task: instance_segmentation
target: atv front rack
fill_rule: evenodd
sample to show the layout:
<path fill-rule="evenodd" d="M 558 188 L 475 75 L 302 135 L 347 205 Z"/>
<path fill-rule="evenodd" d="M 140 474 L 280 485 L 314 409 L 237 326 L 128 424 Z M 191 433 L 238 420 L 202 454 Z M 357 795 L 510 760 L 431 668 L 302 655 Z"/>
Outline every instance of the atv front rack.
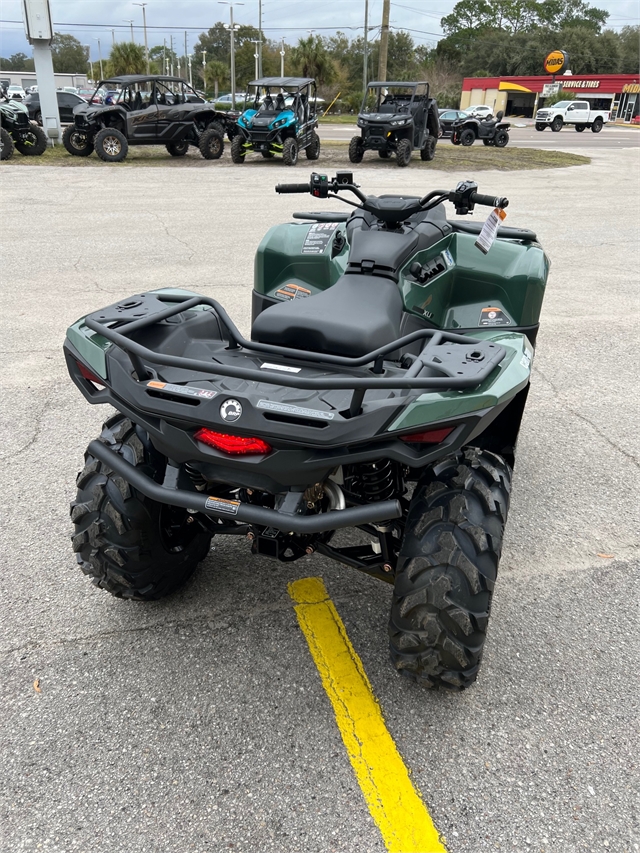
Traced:
<path fill-rule="evenodd" d="M 89 315 L 83 320 L 87 327 L 105 338 L 127 354 L 139 381 L 155 378 L 147 366 L 154 365 L 196 371 L 202 373 L 307 390 L 352 389 L 354 393 L 349 410 L 352 417 L 359 412 L 365 392 L 374 389 L 425 389 L 449 391 L 475 388 L 489 376 L 506 355 L 505 348 L 495 343 L 440 330 L 426 329 L 415 331 L 359 357 L 350 357 L 309 351 L 245 340 L 223 307 L 215 300 L 201 295 L 145 293 Z M 296 374 L 271 372 L 267 378 L 262 370 L 169 354 L 151 349 L 131 339 L 132 334 L 187 311 L 201 307 L 213 309 L 227 342 L 226 351 L 242 349 L 248 352 L 305 362 L 314 367 L 336 367 L 335 375 L 313 377 Z M 402 370 L 394 368 L 392 376 L 384 376 L 384 357 L 422 339 L 426 343 L 418 355 L 404 354 L 400 363 Z M 355 375 L 346 371 L 372 366 Z"/>

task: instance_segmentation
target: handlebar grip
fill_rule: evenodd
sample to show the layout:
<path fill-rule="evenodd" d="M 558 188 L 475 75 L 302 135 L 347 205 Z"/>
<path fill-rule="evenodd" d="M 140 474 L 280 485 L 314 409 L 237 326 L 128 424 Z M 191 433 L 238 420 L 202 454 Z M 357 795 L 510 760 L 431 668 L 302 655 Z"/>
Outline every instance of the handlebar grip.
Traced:
<path fill-rule="evenodd" d="M 475 204 L 493 207 L 497 207 L 503 209 L 507 207 L 509 203 L 508 199 L 504 197 L 494 197 L 474 192 L 470 196 L 470 200 Z"/>
<path fill-rule="evenodd" d="M 311 187 L 309 182 L 306 183 L 298 184 L 279 184 L 275 186 L 275 191 L 280 194 L 293 193 L 311 193 Z"/>

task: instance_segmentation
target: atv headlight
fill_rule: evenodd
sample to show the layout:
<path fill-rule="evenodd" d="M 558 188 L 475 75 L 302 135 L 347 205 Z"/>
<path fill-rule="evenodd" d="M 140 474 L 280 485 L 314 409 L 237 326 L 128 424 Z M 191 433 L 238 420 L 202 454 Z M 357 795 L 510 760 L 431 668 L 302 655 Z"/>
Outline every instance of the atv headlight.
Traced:
<path fill-rule="evenodd" d="M 283 118 L 275 121 L 272 126 L 274 129 L 277 128 L 281 127 L 287 123 L 288 119 L 287 118 Z"/>
<path fill-rule="evenodd" d="M 410 121 L 409 120 L 408 118 L 402 118 L 404 119 L 392 120 L 390 123 L 391 126 L 401 126 L 406 124 Z"/>
<path fill-rule="evenodd" d="M 363 127 L 365 126 L 365 122 L 363 119 L 359 118 L 358 118 L 357 122 L 357 126 L 359 127 Z"/>

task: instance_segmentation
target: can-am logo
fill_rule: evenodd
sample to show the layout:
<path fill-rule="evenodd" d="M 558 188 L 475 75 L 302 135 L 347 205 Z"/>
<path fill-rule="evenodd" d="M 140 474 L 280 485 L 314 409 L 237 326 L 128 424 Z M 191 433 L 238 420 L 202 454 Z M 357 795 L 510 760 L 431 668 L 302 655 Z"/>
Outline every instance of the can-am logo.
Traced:
<path fill-rule="evenodd" d="M 234 399 L 228 399 L 220 406 L 220 414 L 223 419 L 228 422 L 233 422 L 239 419 L 242 414 L 242 406 L 240 402 Z"/>
<path fill-rule="evenodd" d="M 563 51 L 557 50 L 551 52 L 545 57 L 543 65 L 546 72 L 552 74 L 558 74 L 568 63 L 568 55 Z"/>

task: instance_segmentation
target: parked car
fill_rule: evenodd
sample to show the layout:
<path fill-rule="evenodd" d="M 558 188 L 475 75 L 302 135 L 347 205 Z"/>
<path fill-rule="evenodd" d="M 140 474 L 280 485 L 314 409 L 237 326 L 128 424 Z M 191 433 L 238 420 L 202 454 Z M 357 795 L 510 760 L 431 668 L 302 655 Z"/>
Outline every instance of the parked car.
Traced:
<path fill-rule="evenodd" d="M 96 90 L 92 88 L 78 88 L 77 94 L 87 102 L 97 104 L 103 104 L 105 93 Z"/>
<path fill-rule="evenodd" d="M 254 100 L 254 95 L 250 93 L 240 93 L 236 92 L 235 101 L 236 106 L 244 107 L 246 99 Z M 226 94 L 219 97 L 213 101 L 214 105 L 226 105 L 231 106 L 233 98 L 231 94 Z"/>
<path fill-rule="evenodd" d="M 74 108 L 80 105 L 86 105 L 86 101 L 78 95 L 62 91 L 56 92 L 61 123 L 71 124 L 74 120 Z M 24 102 L 28 109 L 29 115 L 29 119 L 42 125 L 42 115 L 41 111 L 39 93 L 34 93 L 26 96 Z"/>
<path fill-rule="evenodd" d="M 450 110 L 439 110 L 440 136 L 446 138 L 451 137 L 452 133 L 452 124 L 459 120 L 463 120 L 469 117 L 469 113 L 461 110 Z"/>
<path fill-rule="evenodd" d="M 9 85 L 7 89 L 7 95 L 8 99 L 18 100 L 22 100 L 26 97 L 26 93 L 24 89 L 20 86 L 16 85 Z"/>
<path fill-rule="evenodd" d="M 476 105 L 474 106 L 470 106 L 465 109 L 466 113 L 475 118 L 482 119 L 491 119 L 493 116 L 493 109 L 486 105 Z"/>

